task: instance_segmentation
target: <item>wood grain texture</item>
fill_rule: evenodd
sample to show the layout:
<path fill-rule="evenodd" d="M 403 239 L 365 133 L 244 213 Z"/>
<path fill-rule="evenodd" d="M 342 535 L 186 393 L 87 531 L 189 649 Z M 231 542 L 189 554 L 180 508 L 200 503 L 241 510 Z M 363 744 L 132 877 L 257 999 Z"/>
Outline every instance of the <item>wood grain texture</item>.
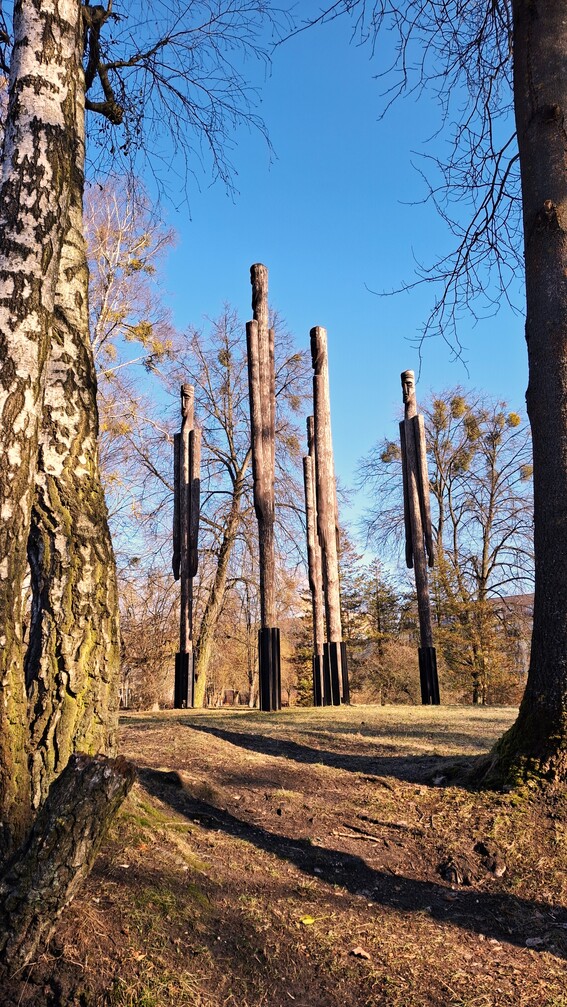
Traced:
<path fill-rule="evenodd" d="M 268 289 L 268 270 L 261 264 L 254 264 L 251 269 L 253 319 L 246 327 L 247 341 L 254 495 L 254 505 L 258 523 L 259 548 L 261 625 L 265 628 L 274 628 L 276 621 L 275 570 L 275 545 L 274 534 L 275 512 L 275 395 L 274 332 L 269 326 Z"/>
<path fill-rule="evenodd" d="M 427 473 L 426 460 L 421 456 L 425 449 L 425 437 L 420 435 L 423 428 L 417 415 L 417 409 L 413 371 L 404 371 L 401 375 L 405 413 L 405 418 L 400 424 L 400 440 L 402 448 L 402 456 L 404 487 L 404 515 L 406 527 L 406 561 L 411 557 L 415 578 L 418 608 L 421 648 L 433 647 L 432 623 L 426 557 L 426 542 L 424 520 L 429 518 L 428 534 L 432 548 L 429 506 L 429 498 L 425 502 L 424 495 L 426 487 L 428 496 L 429 484 L 424 485 Z M 411 542 L 408 548 L 407 532 L 411 535 Z"/>
<path fill-rule="evenodd" d="M 323 581 L 328 642 L 340 642 L 342 637 L 338 551 L 338 523 L 336 489 L 332 441 L 326 331 L 323 327 L 315 327 L 310 330 L 313 372 L 315 465 L 318 534 L 322 552 Z"/>

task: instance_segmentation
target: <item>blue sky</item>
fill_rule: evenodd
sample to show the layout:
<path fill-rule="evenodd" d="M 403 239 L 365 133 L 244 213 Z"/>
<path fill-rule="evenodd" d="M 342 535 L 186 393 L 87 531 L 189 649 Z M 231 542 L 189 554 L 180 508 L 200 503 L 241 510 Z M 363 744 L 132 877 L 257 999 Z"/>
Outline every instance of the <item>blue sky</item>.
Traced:
<path fill-rule="evenodd" d="M 397 436 L 397 415 L 401 405 L 400 371 L 420 364 L 413 342 L 432 302 L 432 290 L 423 288 L 393 297 L 379 297 L 370 291 L 390 289 L 413 277 L 414 258 L 427 259 L 446 248 L 447 235 L 432 205 L 407 205 L 423 197 L 423 184 L 410 162 L 435 127 L 435 107 L 426 99 L 399 103 L 380 122 L 381 86 L 374 78 L 381 64 L 366 49 L 350 44 L 348 22 L 340 20 L 294 37 L 275 51 L 271 74 L 262 84 L 262 112 L 275 152 L 273 159 L 260 135 L 243 130 L 236 137 L 237 194 L 231 198 L 220 183 L 209 186 L 205 177 L 192 191 L 190 209 L 168 210 L 168 219 L 178 233 L 178 243 L 167 264 L 166 283 L 177 326 L 182 328 L 219 314 L 225 300 L 237 307 L 244 321 L 250 316 L 249 265 L 260 260 L 270 268 L 270 303 L 284 316 L 299 345 L 309 346 L 309 327 L 319 324 L 328 328 L 333 431 L 337 473 L 344 485 L 352 484 L 356 463 L 378 438 Z M 503 398 L 523 413 L 527 368 L 522 316 L 507 309 L 475 325 L 464 315 L 459 331 L 469 374 L 440 339 L 428 341 L 423 350 L 417 397 L 458 383 Z"/>

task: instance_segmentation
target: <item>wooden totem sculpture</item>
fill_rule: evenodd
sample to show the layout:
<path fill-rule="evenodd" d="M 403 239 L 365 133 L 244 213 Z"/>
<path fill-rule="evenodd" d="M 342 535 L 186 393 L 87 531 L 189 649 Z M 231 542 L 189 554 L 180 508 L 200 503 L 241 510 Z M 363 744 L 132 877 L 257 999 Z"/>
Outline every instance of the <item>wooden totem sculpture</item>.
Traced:
<path fill-rule="evenodd" d="M 322 573 L 327 639 L 323 648 L 323 695 L 322 702 L 336 704 L 349 702 L 349 690 L 346 647 L 342 639 L 339 569 L 339 542 L 338 513 L 331 429 L 327 344 L 326 330 L 321 327 L 313 327 L 310 333 L 312 364 L 313 370 L 315 485 L 318 540 L 321 548 Z"/>
<path fill-rule="evenodd" d="M 402 459 L 406 563 L 409 568 L 414 567 L 420 631 L 419 664 L 422 703 L 437 705 L 440 701 L 435 648 L 433 644 L 432 624 L 428 582 L 427 565 L 434 567 L 434 548 L 432 534 L 424 420 L 422 416 L 417 414 L 414 371 L 408 370 L 401 373 L 405 417 L 400 426 L 401 455 Z"/>
<path fill-rule="evenodd" d="M 313 697 L 315 706 L 327 705 L 330 701 L 330 688 L 325 692 L 324 657 L 324 641 L 325 637 L 324 616 L 322 558 L 317 529 L 317 511 L 314 426 L 314 416 L 308 416 L 307 424 L 308 455 L 303 458 L 308 566 L 309 583 L 312 601 L 313 629 Z"/>
<path fill-rule="evenodd" d="M 174 481 L 173 566 L 174 579 L 180 580 L 180 644 L 175 663 L 174 709 L 193 707 L 194 685 L 193 618 L 193 580 L 198 570 L 198 540 L 200 497 L 200 463 L 201 431 L 194 428 L 194 387 L 185 383 L 181 388 L 181 408 L 182 420 L 181 431 L 174 436 Z"/>
<path fill-rule="evenodd" d="M 275 577 L 275 544 L 274 535 L 275 513 L 275 382 L 274 331 L 269 326 L 268 291 L 268 270 L 263 264 L 256 264 L 251 267 L 252 300 L 253 320 L 246 324 L 251 427 L 254 502 L 259 534 L 259 552 L 261 627 L 259 633 L 259 681 L 260 709 L 266 711 L 280 710 L 281 705 L 280 635 L 276 624 Z"/>

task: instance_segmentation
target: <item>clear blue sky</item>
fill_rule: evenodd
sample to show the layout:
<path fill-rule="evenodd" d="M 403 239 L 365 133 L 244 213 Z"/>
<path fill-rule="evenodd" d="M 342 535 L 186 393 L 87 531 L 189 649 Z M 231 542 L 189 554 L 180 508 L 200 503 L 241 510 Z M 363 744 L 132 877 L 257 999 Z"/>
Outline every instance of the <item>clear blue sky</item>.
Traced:
<path fill-rule="evenodd" d="M 310 326 L 319 324 L 328 328 L 333 431 L 337 474 L 345 485 L 351 484 L 357 461 L 378 438 L 397 436 L 397 413 L 401 404 L 400 371 L 409 367 L 419 370 L 418 353 L 412 344 L 431 305 L 432 291 L 424 288 L 394 297 L 379 297 L 369 291 L 389 289 L 413 277 L 413 255 L 425 260 L 446 247 L 447 235 L 432 206 L 406 204 L 423 196 L 423 184 L 410 162 L 435 125 L 434 108 L 426 101 L 400 103 L 379 121 L 381 83 L 374 79 L 380 63 L 369 59 L 369 50 L 350 44 L 347 21 L 338 21 L 292 38 L 275 52 L 271 75 L 263 84 L 261 110 L 276 152 L 273 161 L 261 136 L 241 130 L 235 155 L 237 196 L 227 196 L 221 184 L 192 189 L 191 207 L 168 213 L 180 239 L 167 265 L 167 284 L 176 322 L 182 328 L 219 314 L 225 300 L 238 308 L 244 321 L 250 317 L 249 265 L 260 260 L 270 268 L 270 302 L 285 318 L 298 343 L 308 347 Z M 424 348 L 418 396 L 460 383 L 503 398 L 523 413 L 527 371 L 522 317 L 505 309 L 475 326 L 465 315 L 459 331 L 469 374 L 440 339 L 429 341 Z"/>

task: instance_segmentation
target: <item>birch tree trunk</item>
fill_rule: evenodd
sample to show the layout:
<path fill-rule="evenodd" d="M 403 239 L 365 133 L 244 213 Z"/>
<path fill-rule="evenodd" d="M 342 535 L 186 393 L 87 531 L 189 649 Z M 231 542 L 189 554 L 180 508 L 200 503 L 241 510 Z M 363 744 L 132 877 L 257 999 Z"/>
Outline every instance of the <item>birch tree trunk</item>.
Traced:
<path fill-rule="evenodd" d="M 0 188 L 0 403 L 0 447 L 3 469 L 0 487 L 0 810 L 3 826 L 0 844 L 5 852 L 23 837 L 31 818 L 30 780 L 27 767 L 28 734 L 22 646 L 22 588 L 27 566 L 26 548 L 30 523 L 46 375 L 61 251 L 68 219 L 71 186 L 82 176 L 83 144 L 82 123 L 77 122 L 77 106 L 83 85 L 81 15 L 78 0 L 59 0 L 58 4 L 36 0 L 17 0 L 14 12 L 14 45 L 9 85 L 10 95 L 3 149 Z"/>
<path fill-rule="evenodd" d="M 25 666 L 29 708 L 32 805 L 36 808 L 44 801 L 51 781 L 65 766 L 72 752 L 113 753 L 116 720 L 119 670 L 118 609 L 114 559 L 98 465 L 98 421 L 95 371 L 88 330 L 88 274 L 82 225 L 82 178 L 76 178 L 72 187 L 67 232 L 64 242 L 55 299 L 54 325 L 48 364 L 28 554 L 32 584 L 32 605 L 29 646 Z M 82 122 L 82 101 L 77 121 Z"/>
<path fill-rule="evenodd" d="M 14 47 L 0 189 L 0 432 L 3 468 L 0 484 L 0 767 L 0 861 L 9 860 L 1 881 L 5 911 L 0 923 L 0 971 L 12 971 L 27 962 L 89 870 L 102 834 L 132 783 L 134 770 L 89 755 L 112 751 L 118 688 L 118 627 L 115 570 L 98 467 L 96 381 L 88 327 L 88 279 L 82 221 L 84 130 L 83 36 L 80 4 L 74 0 L 29 0 L 14 7 Z M 22 595 L 28 560 L 32 590 L 28 648 L 24 658 Z M 81 748 L 80 761 L 69 767 L 70 755 Z"/>

